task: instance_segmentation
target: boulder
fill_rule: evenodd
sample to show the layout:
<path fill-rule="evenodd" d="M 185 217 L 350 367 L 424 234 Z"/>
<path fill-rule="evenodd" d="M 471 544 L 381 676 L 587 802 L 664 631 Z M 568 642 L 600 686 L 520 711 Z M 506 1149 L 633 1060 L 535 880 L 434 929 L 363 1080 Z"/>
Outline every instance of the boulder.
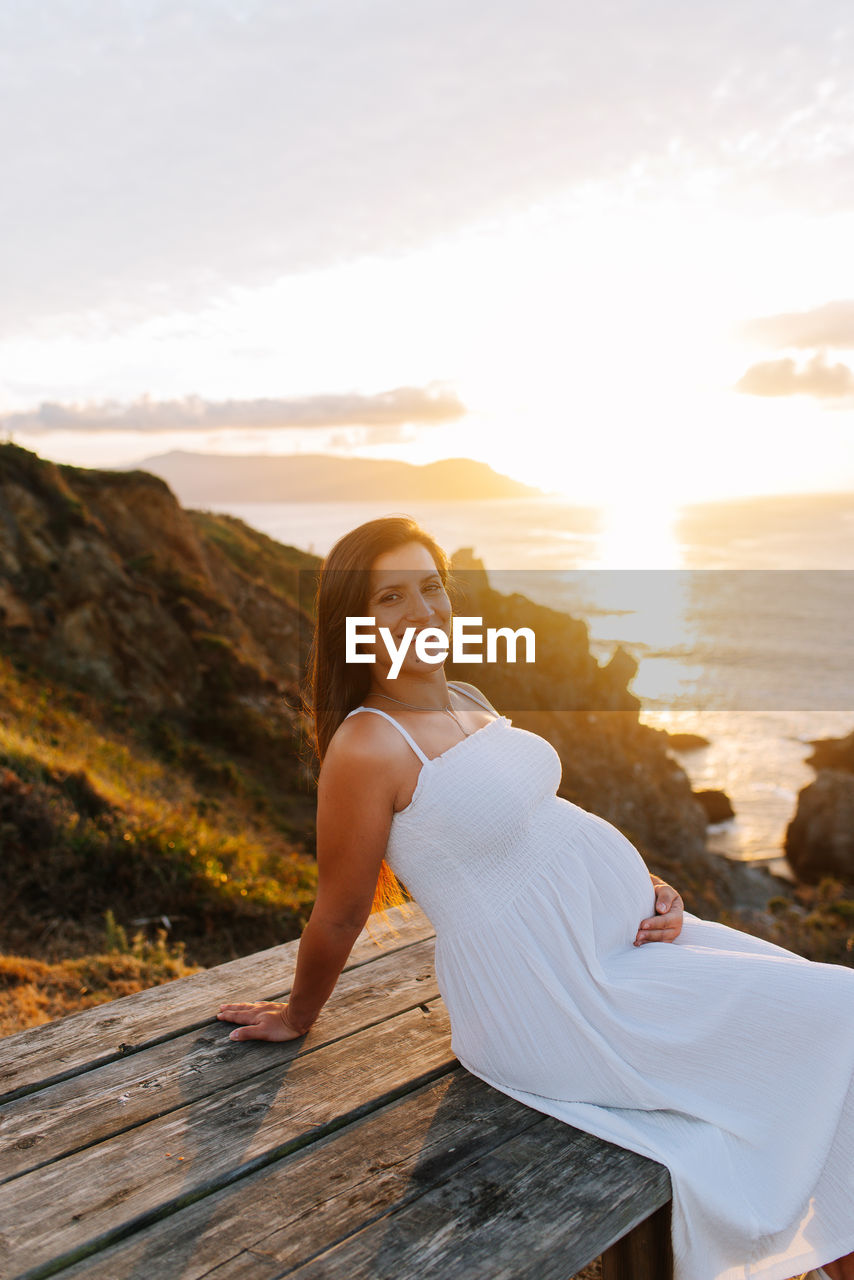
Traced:
<path fill-rule="evenodd" d="M 715 789 L 707 789 L 693 792 L 695 797 L 702 806 L 706 813 L 709 824 L 717 823 L 729 820 L 736 815 L 728 796 L 723 790 Z"/>
<path fill-rule="evenodd" d="M 843 738 L 834 738 L 811 740 L 810 744 L 814 749 L 813 753 L 807 758 L 807 762 L 817 770 L 828 769 L 841 770 L 854 774 L 854 730 Z"/>
<path fill-rule="evenodd" d="M 668 747 L 676 751 L 685 752 L 701 749 L 709 745 L 709 740 L 702 735 L 691 733 L 671 733 L 666 734 Z"/>
<path fill-rule="evenodd" d="M 787 858 L 799 879 L 808 883 L 816 883 L 824 876 L 832 876 L 848 884 L 854 884 L 854 774 L 838 769 L 822 769 L 814 782 L 799 791 L 796 813 L 786 830 L 785 849 Z"/>

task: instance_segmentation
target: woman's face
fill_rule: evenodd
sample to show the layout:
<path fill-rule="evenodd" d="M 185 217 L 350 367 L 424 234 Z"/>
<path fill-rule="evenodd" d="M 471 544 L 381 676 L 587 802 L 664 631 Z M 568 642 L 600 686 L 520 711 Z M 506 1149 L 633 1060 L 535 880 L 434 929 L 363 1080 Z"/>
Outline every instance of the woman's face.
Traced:
<path fill-rule="evenodd" d="M 442 666 L 443 660 L 425 662 L 415 653 L 415 640 L 419 632 L 429 628 L 436 628 L 449 638 L 452 612 L 450 601 L 429 549 L 419 542 L 411 542 L 378 556 L 371 567 L 368 594 L 364 615 L 375 618 L 377 637 L 374 647 L 377 674 L 387 674 L 392 661 L 379 634 L 379 627 L 387 627 L 399 647 L 407 628 L 415 629 L 400 669 L 400 675 L 422 674 Z"/>

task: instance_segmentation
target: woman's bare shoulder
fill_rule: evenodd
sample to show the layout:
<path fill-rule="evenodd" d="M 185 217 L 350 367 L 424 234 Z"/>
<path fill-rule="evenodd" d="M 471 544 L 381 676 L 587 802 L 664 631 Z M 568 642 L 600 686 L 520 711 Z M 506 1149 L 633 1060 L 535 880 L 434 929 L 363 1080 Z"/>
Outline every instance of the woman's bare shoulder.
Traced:
<path fill-rule="evenodd" d="M 377 715 L 359 714 L 347 718 L 338 726 L 327 747 L 317 778 L 318 834 L 322 830 L 326 839 L 332 831 L 336 840 L 362 839 L 367 829 L 364 824 L 378 823 L 384 845 L 399 793 L 405 780 L 405 764 L 398 753 L 395 730 Z"/>
<path fill-rule="evenodd" d="M 359 805 L 392 814 L 402 790 L 411 785 L 411 753 L 403 737 L 381 716 L 364 713 L 345 718 L 335 731 L 328 745 L 318 777 L 318 795 L 319 811 L 330 798 L 359 797 Z"/>
<path fill-rule="evenodd" d="M 336 768 L 371 766 L 377 764 L 387 764 L 396 759 L 404 758 L 406 745 L 401 736 L 382 716 L 367 712 L 345 717 L 331 738 L 324 759 L 324 764 L 331 760 Z"/>

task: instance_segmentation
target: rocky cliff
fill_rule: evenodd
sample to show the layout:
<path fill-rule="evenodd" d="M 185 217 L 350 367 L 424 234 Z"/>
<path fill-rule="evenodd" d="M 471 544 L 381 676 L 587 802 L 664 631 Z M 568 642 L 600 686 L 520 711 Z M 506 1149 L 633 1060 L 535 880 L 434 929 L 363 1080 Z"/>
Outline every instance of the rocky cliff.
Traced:
<path fill-rule="evenodd" d="M 284 727 L 294 719 L 281 696 L 296 689 L 309 632 L 298 602 L 299 570 L 313 568 L 317 558 L 282 547 L 238 521 L 182 510 L 165 482 L 145 472 L 98 471 L 51 464 L 13 445 L 0 446 L 0 618 L 7 641 L 51 672 L 143 713 L 178 712 L 187 717 L 208 714 L 212 695 L 270 714 Z"/>
<path fill-rule="evenodd" d="M 798 877 L 807 883 L 816 884 L 825 876 L 832 876 L 849 886 L 854 886 L 854 731 L 842 739 L 813 740 L 814 751 L 807 761 L 816 769 L 816 780 L 799 791 L 796 813 L 786 830 L 785 843 L 786 854 Z"/>

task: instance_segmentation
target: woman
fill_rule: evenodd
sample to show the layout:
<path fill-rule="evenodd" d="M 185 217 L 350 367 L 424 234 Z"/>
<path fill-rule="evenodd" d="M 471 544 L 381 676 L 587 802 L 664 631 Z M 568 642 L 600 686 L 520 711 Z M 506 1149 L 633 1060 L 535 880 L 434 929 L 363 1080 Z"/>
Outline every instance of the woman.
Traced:
<path fill-rule="evenodd" d="M 650 875 L 635 848 L 613 825 L 557 796 L 561 761 L 545 739 L 511 726 L 473 686 L 447 684 L 441 662 L 422 661 L 411 643 L 395 680 L 385 644 L 376 644 L 374 665 L 345 662 L 345 619 L 370 617 L 400 645 L 407 627 L 449 634 L 448 562 L 442 550 L 411 519 L 395 517 L 369 522 L 339 540 L 325 562 L 318 594 L 312 680 L 318 758 L 317 899 L 301 940 L 290 1001 L 223 1005 L 218 1017 L 241 1024 L 232 1039 L 288 1040 L 305 1034 L 329 996 L 371 908 L 399 899 L 399 875 L 436 928 L 436 974 L 451 1020 L 454 1052 L 465 1067 L 495 1087 L 534 1108 L 666 1164 L 672 1176 L 675 1280 L 782 1280 L 824 1261 L 831 1280 L 854 1279 L 854 972 L 841 966 L 815 964 L 767 942 L 684 912 L 677 891 Z"/>

